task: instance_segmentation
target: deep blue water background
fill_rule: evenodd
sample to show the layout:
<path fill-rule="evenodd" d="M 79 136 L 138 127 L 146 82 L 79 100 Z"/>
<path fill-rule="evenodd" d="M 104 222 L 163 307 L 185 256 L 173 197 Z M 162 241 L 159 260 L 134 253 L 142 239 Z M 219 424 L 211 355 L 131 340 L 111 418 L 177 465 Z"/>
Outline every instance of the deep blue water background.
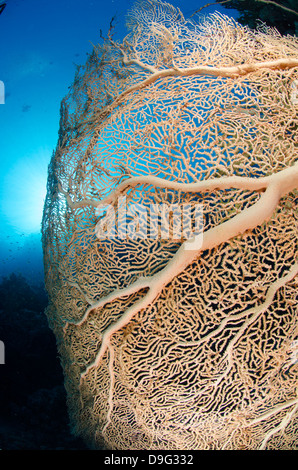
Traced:
<path fill-rule="evenodd" d="M 0 77 L 5 89 L 4 100 L 0 98 L 0 324 L 0 340 L 5 344 L 5 364 L 0 364 L 0 449 L 82 449 L 85 445 L 69 433 L 62 373 L 56 351 L 55 339 L 48 327 L 44 312 L 47 302 L 43 281 L 43 270 L 40 226 L 46 189 L 47 167 L 56 144 L 58 135 L 60 103 L 73 79 L 76 65 L 85 63 L 86 55 L 99 40 L 99 30 L 107 31 L 112 17 L 116 15 L 116 39 L 125 36 L 125 13 L 134 2 L 130 0 L 53 0 L 6 0 L 6 6 L 0 14 Z M 179 7 L 186 17 L 202 6 L 206 4 L 206 0 L 171 0 L 172 4 Z M 216 5 L 204 10 L 205 14 L 218 10 L 237 17 L 236 12 Z"/>

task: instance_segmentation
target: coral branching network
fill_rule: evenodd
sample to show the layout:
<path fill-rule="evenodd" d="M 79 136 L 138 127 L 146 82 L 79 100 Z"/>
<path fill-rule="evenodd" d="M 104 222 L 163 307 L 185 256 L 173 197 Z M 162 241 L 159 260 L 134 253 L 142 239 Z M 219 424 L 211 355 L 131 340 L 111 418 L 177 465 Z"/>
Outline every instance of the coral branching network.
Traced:
<path fill-rule="evenodd" d="M 95 46 L 85 65 L 78 68 L 73 85 L 61 105 L 59 140 L 49 168 L 48 187 L 43 219 L 43 242 L 46 283 L 49 299 L 47 314 L 56 337 L 64 372 L 72 430 L 92 448 L 193 450 L 198 449 L 294 449 L 297 445 L 297 212 L 298 40 L 263 25 L 254 31 L 219 13 L 187 20 L 179 9 L 158 0 L 138 2 L 128 15 L 128 34 L 122 43 L 114 40 L 113 24 L 100 45 Z"/>

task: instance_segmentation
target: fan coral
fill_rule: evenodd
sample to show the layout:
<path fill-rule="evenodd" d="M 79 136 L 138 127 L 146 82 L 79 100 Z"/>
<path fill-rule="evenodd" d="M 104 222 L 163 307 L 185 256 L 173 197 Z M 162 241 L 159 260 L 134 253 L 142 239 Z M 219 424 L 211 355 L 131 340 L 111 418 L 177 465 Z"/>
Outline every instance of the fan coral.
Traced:
<path fill-rule="evenodd" d="M 273 29 L 263 27 L 253 31 L 218 13 L 196 21 L 186 20 L 178 9 L 157 0 L 138 2 L 128 15 L 129 34 L 121 44 L 113 39 L 113 24 L 102 45 L 95 47 L 85 66 L 79 68 L 69 94 L 62 102 L 59 140 L 49 168 L 48 189 L 43 218 L 43 241 L 47 291 L 50 299 L 47 314 L 56 336 L 64 372 L 72 428 L 93 448 L 128 449 L 293 449 L 297 444 L 297 361 L 292 358 L 297 334 L 297 200 L 298 166 L 295 160 L 297 152 L 297 107 L 293 86 L 298 80 L 297 37 L 283 37 Z M 175 229 L 171 213 L 167 220 L 170 236 L 141 236 L 137 228 L 148 227 L 149 221 L 135 214 L 131 207 L 169 207 L 189 207 L 189 218 L 198 205 L 202 208 L 203 235 L 198 244 Z M 106 227 L 120 217 L 119 198 L 126 200 L 126 214 L 130 229 L 120 236 L 98 236 L 98 226 Z M 105 213 L 98 210 L 103 206 L 110 207 Z"/>

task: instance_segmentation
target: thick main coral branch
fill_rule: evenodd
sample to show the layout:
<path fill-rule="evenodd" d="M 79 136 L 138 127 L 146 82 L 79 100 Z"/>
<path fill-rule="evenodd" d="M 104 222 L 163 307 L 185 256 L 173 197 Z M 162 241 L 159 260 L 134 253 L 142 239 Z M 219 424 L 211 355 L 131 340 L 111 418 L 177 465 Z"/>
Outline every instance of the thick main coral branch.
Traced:
<path fill-rule="evenodd" d="M 162 178 L 151 176 L 132 177 L 124 181 L 108 196 L 103 200 L 99 202 L 102 205 L 110 204 L 121 194 L 128 188 L 144 184 L 164 189 L 178 190 L 191 193 L 195 193 L 208 191 L 232 189 L 239 189 L 256 191 L 267 188 L 269 184 L 282 182 L 283 190 L 285 194 L 297 186 L 298 172 L 298 162 L 294 166 L 277 173 L 269 176 L 257 178 L 244 177 L 238 176 L 222 177 L 211 180 L 206 180 L 193 183 L 182 183 L 166 180 Z"/>
<path fill-rule="evenodd" d="M 294 58 L 282 58 L 269 61 L 265 61 L 252 63 L 248 63 L 232 66 L 226 66 L 218 67 L 201 65 L 197 67 L 181 68 L 176 67 L 160 70 L 150 66 L 150 72 L 153 72 L 147 78 L 127 88 L 114 99 L 112 103 L 96 113 L 95 126 L 101 115 L 107 116 L 111 114 L 115 108 L 121 104 L 127 95 L 143 89 L 149 86 L 158 80 L 170 77 L 210 76 L 214 77 L 229 78 L 235 79 L 239 77 L 263 70 L 283 70 L 298 67 L 298 59 Z M 136 59 L 130 59 L 127 63 L 137 66 L 147 71 L 149 66 Z M 90 123 L 89 119 L 85 121 L 83 119 L 79 126 Z"/>
<path fill-rule="evenodd" d="M 208 191 L 232 189 L 239 189 L 256 191 L 266 189 L 270 183 L 283 181 L 283 190 L 285 195 L 297 186 L 297 182 L 298 162 L 294 166 L 277 173 L 269 176 L 257 178 L 244 177 L 238 176 L 222 177 L 211 180 L 210 179 L 193 183 L 181 183 L 164 179 L 159 177 L 151 176 L 142 176 L 129 178 L 124 181 L 104 199 L 100 201 L 89 199 L 82 200 L 77 202 L 72 201 L 68 193 L 64 191 L 60 184 L 59 189 L 65 195 L 68 204 L 71 209 L 75 209 L 90 205 L 94 207 L 103 206 L 110 204 L 126 190 L 143 184 L 165 189 L 169 189 L 191 193 L 205 192 Z"/>
<path fill-rule="evenodd" d="M 278 173 L 262 179 L 262 184 L 267 188 L 260 198 L 256 203 L 235 216 L 219 225 L 208 230 L 203 235 L 203 241 L 200 248 L 191 249 L 192 240 L 184 242 L 170 261 L 162 270 L 151 276 L 146 278 L 141 278 L 127 288 L 116 290 L 112 293 L 89 307 L 83 318 L 80 322 L 85 321 L 90 311 L 96 307 L 104 306 L 107 303 L 117 299 L 137 292 L 141 289 L 145 287 L 149 288 L 145 296 L 129 307 L 117 321 L 109 326 L 103 333 L 101 346 L 94 360 L 81 375 L 81 379 L 88 373 L 91 368 L 97 367 L 110 344 L 110 340 L 111 336 L 126 325 L 139 312 L 150 305 L 157 297 L 161 293 L 162 289 L 199 257 L 200 253 L 206 250 L 209 250 L 247 231 L 255 228 L 270 219 L 281 197 L 298 186 L 298 163 L 291 168 L 286 169 Z M 122 191 L 130 184 L 126 181 L 122 186 Z M 147 183 L 151 181 L 157 183 L 155 179 L 148 177 Z M 164 184 L 174 185 L 179 183 L 168 182 Z M 112 196 L 114 197 L 120 193 L 116 190 Z M 137 184 L 141 180 L 135 179 L 134 183 Z M 201 186 L 207 182 L 201 182 Z M 244 182 L 248 183 L 246 177 Z"/>
<path fill-rule="evenodd" d="M 297 187 L 298 175 L 298 162 L 297 164 L 278 173 L 266 177 L 256 178 L 251 178 L 235 176 L 217 178 L 213 180 L 207 180 L 194 183 L 179 183 L 152 176 L 134 177 L 128 179 L 122 183 L 108 196 L 100 202 L 93 200 L 85 200 L 77 203 L 73 203 L 69 195 L 63 191 L 67 199 L 68 204 L 71 209 L 74 209 L 90 204 L 95 207 L 99 205 L 105 206 L 114 202 L 126 189 L 145 184 L 165 189 L 180 190 L 185 192 L 194 193 L 218 190 L 234 189 L 259 190 L 266 189 L 271 184 L 276 186 L 274 193 L 279 198 L 293 189 Z M 93 303 L 82 291 L 80 287 L 78 287 L 80 291 L 83 295 L 89 306 L 80 320 L 67 323 L 64 328 L 65 330 L 69 323 L 79 326 L 86 321 L 91 311 L 96 308 L 100 308 L 110 302 L 119 298 L 127 297 L 143 289 L 152 287 L 152 282 L 154 282 L 154 276 L 147 276 L 146 278 L 142 277 L 126 288 L 114 291 Z M 222 225 L 214 228 L 204 234 L 204 242 L 206 245 L 206 237 L 212 239 L 217 238 L 217 241 L 205 249 L 209 249 L 221 243 L 218 238 L 219 234 L 219 229 L 222 233 L 227 229 L 227 225 Z M 189 246 L 189 242 L 185 242 L 181 247 L 179 251 Z M 75 286 L 73 282 L 68 282 L 69 285 Z M 236 221 L 238 223 L 240 214 L 238 214 Z M 232 227 L 230 220 L 228 226 Z M 222 241 L 227 241 L 229 237 Z M 263 218 L 260 223 L 265 220 Z M 187 251 L 190 251 L 188 247 Z"/>

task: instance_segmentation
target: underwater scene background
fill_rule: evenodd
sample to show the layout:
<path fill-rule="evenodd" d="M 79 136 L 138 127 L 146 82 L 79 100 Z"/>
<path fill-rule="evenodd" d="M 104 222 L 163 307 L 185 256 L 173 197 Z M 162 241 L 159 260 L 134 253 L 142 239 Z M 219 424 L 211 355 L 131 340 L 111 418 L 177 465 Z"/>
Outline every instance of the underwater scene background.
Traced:
<path fill-rule="evenodd" d="M 42 250 L 40 229 L 46 190 L 47 168 L 58 139 L 60 104 L 73 80 L 77 65 L 84 64 L 94 45 L 100 42 L 101 32 L 107 34 L 112 18 L 115 25 L 115 39 L 125 37 L 125 14 L 134 1 L 128 0 L 96 0 L 83 2 L 76 0 L 8 0 L 0 3 L 0 189 L 0 337 L 1 344 L 0 371 L 0 449 L 85 449 L 84 443 L 70 434 L 62 372 L 57 353 L 55 339 L 44 314 L 47 303 L 47 296 L 44 288 Z M 212 3 L 208 7 L 206 0 L 171 0 L 171 4 L 180 8 L 185 17 L 219 11 L 253 27 L 259 19 L 269 25 L 274 26 L 283 34 L 297 35 L 298 23 L 290 10 L 296 6 L 293 0 L 274 2 L 283 5 L 285 9 L 251 0 Z"/>

